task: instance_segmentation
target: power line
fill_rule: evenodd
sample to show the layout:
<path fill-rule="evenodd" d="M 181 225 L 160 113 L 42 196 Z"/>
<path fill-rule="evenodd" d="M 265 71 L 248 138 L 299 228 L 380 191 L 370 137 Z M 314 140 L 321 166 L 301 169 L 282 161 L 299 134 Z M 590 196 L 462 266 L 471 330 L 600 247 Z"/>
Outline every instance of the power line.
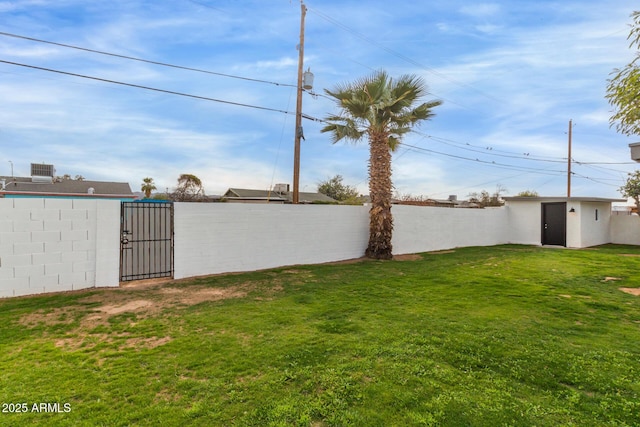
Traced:
<path fill-rule="evenodd" d="M 177 65 L 161 62 L 123 55 L 102 51 L 82 47 L 60 43 L 4 32 L 0 32 L 0 35 L 48 44 L 78 50 L 135 61 L 172 68 L 208 74 L 254 82 L 270 84 L 278 86 L 292 87 L 296 87 L 296 85 L 275 82 L 233 75 L 195 68 Z"/>
<path fill-rule="evenodd" d="M 114 84 L 142 89 L 169 94 L 174 95 L 221 103 L 251 108 L 268 111 L 278 112 L 292 115 L 296 113 L 283 110 L 230 101 L 179 92 L 145 86 L 96 77 L 52 69 L 14 62 L 4 60 L 0 60 L 0 63 L 4 63 L 12 65 L 56 73 L 71 76 L 99 81 Z M 315 121 L 322 121 L 306 114 L 303 114 L 303 118 Z"/>
<path fill-rule="evenodd" d="M 478 148 L 476 149 L 468 147 L 478 147 L 467 143 L 462 146 L 457 146 L 463 144 L 461 143 L 453 144 L 454 141 L 430 135 L 415 131 L 416 133 L 425 137 L 444 144 L 469 151 L 494 156 L 519 159 L 524 160 L 557 163 L 566 163 L 566 158 L 562 159 L 563 158 L 551 158 L 546 159 L 542 158 L 538 158 L 538 156 L 530 156 L 529 153 L 518 154 L 514 153 L 510 154 L 499 154 L 500 152 L 505 153 L 511 153 L 506 151 L 495 150 L 491 147 L 485 147 L 484 149 Z"/>
<path fill-rule="evenodd" d="M 499 168 L 523 171 L 527 173 L 539 173 L 551 175 L 561 175 L 566 174 L 566 171 L 553 170 L 532 168 L 500 163 L 493 161 L 481 160 L 477 158 L 471 158 L 438 151 L 412 145 L 400 141 L 399 145 L 404 145 L 408 149 L 400 156 L 403 156 L 408 151 L 423 151 L 458 159 L 463 160 L 490 165 Z M 530 156 L 526 152 L 523 156 L 517 155 L 506 155 L 494 153 L 491 147 L 480 150 L 476 150 L 466 147 L 455 147 L 470 151 L 483 154 L 522 160 L 538 161 L 552 163 L 566 163 L 568 159 L 555 157 L 539 158 L 544 156 Z M 455 141 L 426 134 L 413 130 L 413 132 L 427 138 L 453 146 L 455 144 L 447 144 L 447 142 L 456 143 Z M 572 159 L 572 163 L 585 166 L 601 164 L 609 164 L 609 163 L 587 162 L 579 162 Z M 324 119 L 310 118 L 318 122 L 329 123 Z M 457 142 L 460 145 L 475 147 L 468 143 L 463 143 Z M 610 163 L 612 164 L 629 164 L 627 163 Z M 501 151 L 505 153 L 510 153 L 507 151 Z"/>
<path fill-rule="evenodd" d="M 531 172 L 518 173 L 518 174 L 500 178 L 498 179 L 494 179 L 485 182 L 458 188 L 444 191 L 436 193 L 430 193 L 429 196 L 434 197 L 438 195 L 452 194 L 464 190 L 481 187 L 486 185 L 495 183 L 498 184 L 502 181 L 507 180 L 531 173 Z M 552 181 L 554 178 L 551 178 Z"/>
<path fill-rule="evenodd" d="M 482 147 L 468 143 L 461 142 L 448 139 L 427 134 L 414 130 L 413 132 L 422 136 L 440 143 L 464 150 L 475 152 L 487 155 L 524 160 L 544 162 L 555 163 L 567 163 L 567 157 L 559 157 L 532 155 L 528 153 L 518 153 L 495 149 L 490 146 Z M 576 165 L 598 167 L 595 165 L 629 165 L 636 164 L 636 162 L 584 162 L 576 160 L 572 158 L 572 163 Z M 625 172 L 600 166 L 601 169 L 607 169 L 616 172 Z M 498 154 L 500 153 L 507 153 L 505 154 Z"/>
<path fill-rule="evenodd" d="M 582 162 L 576 161 L 574 160 L 575 163 L 585 165 L 632 165 L 637 163 L 635 162 Z"/>
<path fill-rule="evenodd" d="M 603 182 L 601 181 L 606 179 L 602 178 L 597 179 L 586 176 L 581 175 L 576 173 L 574 173 L 575 176 L 581 178 L 586 179 L 599 184 L 614 187 L 621 187 L 618 185 L 616 185 L 605 182 Z M 613 181 L 614 180 L 610 179 L 608 180 L 612 180 Z"/>
<path fill-rule="evenodd" d="M 491 161 L 481 160 L 477 158 L 475 159 L 437 151 L 400 142 L 399 144 L 421 152 L 426 152 L 445 156 L 462 160 L 471 161 L 478 163 L 485 164 L 495 167 L 506 169 L 524 171 L 549 175 L 552 174 L 562 174 L 566 173 L 565 171 L 549 170 L 540 169 L 524 167 L 514 165 L 498 163 Z"/>
<path fill-rule="evenodd" d="M 438 137 L 433 136 L 424 134 L 426 136 L 433 139 L 443 143 L 448 143 L 463 146 L 470 147 L 474 147 L 483 150 L 494 152 L 509 154 L 513 155 L 524 156 L 523 158 L 530 159 L 534 158 L 541 159 L 558 160 L 566 163 L 567 157 L 546 156 L 536 155 L 532 155 L 529 153 L 517 153 L 512 151 L 500 150 L 495 148 L 491 146 L 484 146 L 474 145 L 467 142 L 461 142 L 446 138 Z M 421 134 L 419 131 L 415 133 Z"/>
<path fill-rule="evenodd" d="M 620 174 L 626 175 L 628 172 L 626 171 L 615 169 L 604 167 L 586 164 L 578 163 L 580 162 L 575 162 L 576 166 L 581 166 L 595 170 L 602 173 L 605 173 L 611 176 L 617 176 Z"/>

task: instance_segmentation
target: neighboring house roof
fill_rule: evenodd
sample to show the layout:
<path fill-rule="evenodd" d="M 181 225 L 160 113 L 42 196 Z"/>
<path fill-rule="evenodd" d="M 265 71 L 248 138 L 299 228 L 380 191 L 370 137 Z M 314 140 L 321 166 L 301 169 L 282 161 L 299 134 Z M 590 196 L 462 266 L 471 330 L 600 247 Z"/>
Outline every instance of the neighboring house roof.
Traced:
<path fill-rule="evenodd" d="M 330 203 L 334 203 L 338 201 L 326 195 L 321 193 L 299 192 L 299 201 L 302 203 L 310 203 L 317 202 Z M 292 199 L 292 195 L 289 195 L 290 199 Z"/>
<path fill-rule="evenodd" d="M 222 197 L 224 199 L 242 201 L 250 201 L 259 202 L 257 201 L 280 203 L 291 203 L 293 195 L 292 192 L 280 192 L 265 190 L 246 189 L 234 188 L 229 188 Z M 335 203 L 336 200 L 321 193 L 299 192 L 299 203 L 315 203 L 319 202 L 326 203 Z"/>
<path fill-rule="evenodd" d="M 478 204 L 473 202 L 463 200 L 459 200 L 456 198 L 451 197 L 448 199 L 437 199 L 411 200 L 407 201 L 399 200 L 392 200 L 392 204 L 421 206 L 436 207 L 459 208 L 478 208 L 482 207 Z"/>
<path fill-rule="evenodd" d="M 0 181 L 6 182 L 0 192 L 0 197 L 12 196 L 17 197 L 21 196 L 26 197 L 30 196 L 47 197 L 74 197 L 107 198 L 134 199 L 135 197 L 128 183 L 95 181 L 81 180 L 54 180 L 51 182 L 33 182 L 32 178 L 28 177 L 0 177 Z"/>
<path fill-rule="evenodd" d="M 249 189 L 233 188 L 229 188 L 223 197 L 256 197 L 260 198 L 275 197 L 275 198 L 280 197 L 280 194 L 274 191 L 262 190 Z"/>
<path fill-rule="evenodd" d="M 605 202 L 609 203 L 618 202 L 625 202 L 628 200 L 626 199 L 603 198 L 597 197 L 542 197 L 512 196 L 514 197 L 503 197 L 503 199 L 510 202 L 525 201 L 553 202 L 568 202 L 572 201 L 577 202 Z"/>

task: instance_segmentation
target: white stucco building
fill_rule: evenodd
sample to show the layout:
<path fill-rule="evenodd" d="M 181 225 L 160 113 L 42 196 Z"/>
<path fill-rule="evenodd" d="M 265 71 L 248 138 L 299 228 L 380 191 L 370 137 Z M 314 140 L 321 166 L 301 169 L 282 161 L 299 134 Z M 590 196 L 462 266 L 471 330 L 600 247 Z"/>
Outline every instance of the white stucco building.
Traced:
<path fill-rule="evenodd" d="M 610 243 L 613 241 L 611 224 L 612 202 L 625 202 L 627 199 L 613 199 L 586 197 L 506 197 L 505 199 L 509 214 L 510 239 L 515 243 L 538 245 L 545 245 L 564 246 L 572 248 L 581 248 Z"/>

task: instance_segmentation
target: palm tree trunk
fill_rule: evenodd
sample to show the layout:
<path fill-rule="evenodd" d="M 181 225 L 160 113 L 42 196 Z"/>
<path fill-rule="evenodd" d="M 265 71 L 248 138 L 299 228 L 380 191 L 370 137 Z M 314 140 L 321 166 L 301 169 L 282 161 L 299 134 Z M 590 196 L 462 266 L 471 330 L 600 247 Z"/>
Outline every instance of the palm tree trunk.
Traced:
<path fill-rule="evenodd" d="M 391 210 L 392 183 L 391 178 L 391 154 L 388 142 L 388 136 L 383 132 L 372 131 L 369 135 L 370 150 L 369 171 L 369 189 L 371 201 L 370 218 L 370 229 L 369 242 L 365 254 L 368 258 L 381 259 L 392 259 L 392 245 L 391 243 L 393 226 Z"/>

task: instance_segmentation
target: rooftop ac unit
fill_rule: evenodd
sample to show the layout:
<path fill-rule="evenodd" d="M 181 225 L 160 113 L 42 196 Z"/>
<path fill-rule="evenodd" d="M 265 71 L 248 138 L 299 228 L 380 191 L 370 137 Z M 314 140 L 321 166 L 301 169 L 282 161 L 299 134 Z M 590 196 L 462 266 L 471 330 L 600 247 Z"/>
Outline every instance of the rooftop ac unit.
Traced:
<path fill-rule="evenodd" d="M 32 162 L 31 167 L 31 176 L 35 176 L 52 177 L 55 175 L 55 169 L 53 165 L 47 164 L 33 164 Z"/>
<path fill-rule="evenodd" d="M 273 191 L 275 192 L 282 193 L 288 193 L 289 191 L 289 184 L 285 184 L 279 183 L 281 184 L 275 184 L 274 187 Z"/>
<path fill-rule="evenodd" d="M 35 183 L 53 183 L 53 179 L 52 177 L 42 176 L 32 176 L 32 182 Z"/>

